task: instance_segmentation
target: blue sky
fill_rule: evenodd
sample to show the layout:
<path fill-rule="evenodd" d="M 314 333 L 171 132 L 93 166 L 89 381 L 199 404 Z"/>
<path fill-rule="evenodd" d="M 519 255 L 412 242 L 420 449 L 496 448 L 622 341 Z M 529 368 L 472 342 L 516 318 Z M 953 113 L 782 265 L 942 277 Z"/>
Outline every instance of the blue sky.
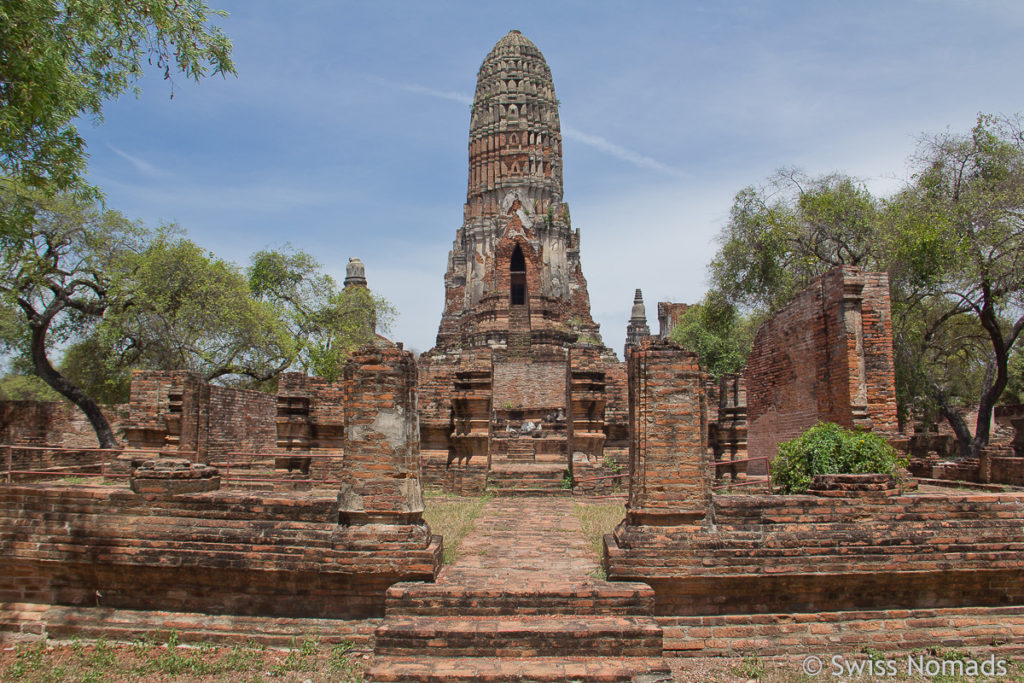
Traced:
<path fill-rule="evenodd" d="M 861 178 L 877 193 L 892 192 L 908 175 L 907 159 L 924 133 L 969 130 L 979 112 L 1024 112 L 1020 72 L 1024 59 L 1024 3 L 977 0 L 686 2 L 380 2 L 212 0 L 231 15 L 219 22 L 234 43 L 238 77 L 207 79 L 197 86 L 176 78 L 172 100 L 168 84 L 155 77 L 142 81 L 143 94 L 108 104 L 102 125 L 81 127 L 91 152 L 90 178 L 104 190 L 109 205 L 153 226 L 173 221 L 218 255 L 243 264 L 255 250 L 289 244 L 314 254 L 340 282 L 349 256 L 363 259 L 371 286 L 400 309 L 390 337 L 420 351 L 432 347 L 443 304 L 443 274 L 465 201 L 469 107 L 478 67 L 494 43 L 514 27 L 539 46 L 552 70 L 563 125 L 565 197 L 582 237 L 582 264 L 605 342 L 621 353 L 634 288 L 642 287 L 653 329 L 657 300 L 696 302 L 706 290 L 706 268 L 736 192 L 789 165 L 817 174 L 840 170 Z"/>

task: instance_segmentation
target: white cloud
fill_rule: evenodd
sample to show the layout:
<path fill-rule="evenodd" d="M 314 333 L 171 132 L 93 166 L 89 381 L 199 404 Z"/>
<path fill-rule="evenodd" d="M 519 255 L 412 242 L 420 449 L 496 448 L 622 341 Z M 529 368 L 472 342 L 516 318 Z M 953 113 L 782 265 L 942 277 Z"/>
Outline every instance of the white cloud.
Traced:
<path fill-rule="evenodd" d="M 692 178 L 691 174 L 685 172 L 667 165 L 652 158 L 625 148 L 612 142 L 600 136 L 588 134 L 569 126 L 563 126 L 562 130 L 564 137 L 577 141 L 638 167 L 650 169 L 679 178 Z"/>
<path fill-rule="evenodd" d="M 136 156 L 130 154 L 112 145 L 107 146 L 118 156 L 127 161 L 139 172 L 154 178 L 165 178 L 171 175 L 167 171 L 156 166 Z"/>

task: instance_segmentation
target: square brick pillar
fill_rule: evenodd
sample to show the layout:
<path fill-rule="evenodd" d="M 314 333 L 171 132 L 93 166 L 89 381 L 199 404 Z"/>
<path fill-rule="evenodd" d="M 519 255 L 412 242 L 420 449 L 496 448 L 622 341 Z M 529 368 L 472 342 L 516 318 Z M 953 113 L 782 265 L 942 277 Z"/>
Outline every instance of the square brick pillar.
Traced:
<path fill-rule="evenodd" d="M 665 340 L 648 338 L 627 357 L 630 430 L 630 483 L 626 523 L 633 526 L 648 525 L 660 526 L 694 524 L 704 519 L 710 510 L 712 473 L 707 450 L 707 411 L 703 377 L 697 355 Z"/>
<path fill-rule="evenodd" d="M 412 354 L 385 341 L 363 347 L 351 356 L 344 369 L 344 454 L 339 501 L 339 521 L 343 524 L 419 524 L 424 509 L 420 481 L 420 454 L 416 388 L 417 370 Z"/>

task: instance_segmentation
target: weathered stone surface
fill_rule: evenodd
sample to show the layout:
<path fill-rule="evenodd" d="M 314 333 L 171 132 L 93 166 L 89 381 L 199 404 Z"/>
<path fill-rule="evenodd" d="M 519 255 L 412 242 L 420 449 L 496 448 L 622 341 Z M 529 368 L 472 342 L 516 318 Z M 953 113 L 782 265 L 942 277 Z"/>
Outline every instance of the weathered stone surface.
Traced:
<path fill-rule="evenodd" d="M 423 503 L 420 482 L 420 449 L 416 394 L 416 366 L 411 353 L 389 344 L 382 344 L 364 346 L 351 356 L 344 370 L 345 412 L 344 447 L 345 456 L 341 488 L 338 496 L 340 520 L 346 524 L 365 524 L 378 522 L 415 524 L 421 521 Z"/>
<path fill-rule="evenodd" d="M 631 433 L 630 454 L 630 483 L 627 516 L 628 524 L 674 525 L 701 522 L 709 512 L 711 497 L 711 474 L 707 451 L 707 417 L 702 374 L 696 355 L 660 338 L 646 338 L 639 348 L 631 349 L 627 361 L 629 376 L 629 402 Z"/>
<path fill-rule="evenodd" d="M 220 488 L 220 479 L 217 468 L 179 458 L 148 459 L 132 470 L 130 478 L 130 489 L 137 494 L 162 495 L 171 495 L 212 491 Z"/>

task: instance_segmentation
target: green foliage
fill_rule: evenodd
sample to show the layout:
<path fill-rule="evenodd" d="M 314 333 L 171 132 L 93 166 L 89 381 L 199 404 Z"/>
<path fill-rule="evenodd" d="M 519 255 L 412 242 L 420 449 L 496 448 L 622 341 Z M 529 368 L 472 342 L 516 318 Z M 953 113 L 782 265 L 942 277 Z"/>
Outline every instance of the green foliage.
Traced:
<path fill-rule="evenodd" d="M 743 316 L 720 292 L 713 290 L 707 294 L 702 302 L 687 309 L 680 318 L 670 334 L 670 340 L 699 354 L 703 369 L 715 380 L 724 374 L 740 372 L 747 360 L 761 316 L 753 314 Z"/>
<path fill-rule="evenodd" d="M 1008 364 L 1008 381 L 1007 388 L 1000 400 L 1006 404 L 1015 404 L 1024 403 L 1024 348 L 1017 347 Z"/>
<path fill-rule="evenodd" d="M 294 341 L 288 336 L 272 308 L 252 299 L 246 278 L 238 267 L 207 252 L 193 242 L 169 230 L 161 230 L 141 251 L 125 256 L 122 275 L 110 290 L 114 303 L 95 333 L 100 349 L 113 349 L 119 367 L 195 371 L 210 379 L 236 375 L 264 381 L 288 366 L 294 354 Z"/>
<path fill-rule="evenodd" d="M 903 399 L 922 414 L 937 413 L 946 418 L 957 435 L 963 455 L 976 454 L 988 441 L 991 411 L 1007 387 L 1015 387 L 1010 366 L 1019 352 L 1024 320 L 1024 202 L 1024 125 L 1019 117 L 980 116 L 970 135 L 944 133 L 925 139 L 914 161 L 917 170 L 911 183 L 886 204 L 892 228 L 884 245 L 892 284 L 894 333 Z M 961 408 L 977 405 L 980 410 L 973 435 L 959 416 Z"/>
<path fill-rule="evenodd" d="M 36 376 L 13 373 L 0 377 L 0 400 L 35 401 L 45 402 L 62 400 L 63 397 Z"/>
<path fill-rule="evenodd" d="M 767 670 L 766 666 L 763 660 L 758 657 L 748 656 L 743 658 L 742 662 L 734 668 L 734 673 L 738 676 L 750 680 L 759 680 L 766 676 Z"/>
<path fill-rule="evenodd" d="M 3 56 L 3 86 L 0 90 L 0 174 L 23 188 L 42 190 L 48 195 L 82 185 L 86 162 L 85 143 L 74 124 L 79 117 L 101 118 L 103 104 L 133 87 L 143 73 L 143 61 L 156 66 L 168 80 L 175 72 L 197 81 L 209 73 L 234 74 L 230 41 L 210 21 L 223 13 L 211 11 L 201 0 L 83 0 L 71 3 L 41 2 L 34 0 L 6 0 L 0 8 L 0 52 Z M 32 219 L 31 203 L 19 201 L 0 214 L 0 233 L 14 233 Z"/>
<path fill-rule="evenodd" d="M 943 416 L 956 433 L 963 456 L 976 455 L 988 441 L 992 409 L 1009 387 L 1012 397 L 1021 394 L 1017 356 L 1024 324 L 1024 118 L 980 116 L 970 134 L 945 133 L 926 138 L 912 161 L 917 171 L 903 190 L 883 201 L 875 198 L 859 183 L 840 173 L 811 179 L 794 170 L 777 172 L 763 188 L 745 187 L 736 196 L 728 224 L 720 235 L 721 247 L 710 267 L 713 285 L 731 305 L 761 313 L 778 310 L 815 276 L 841 263 L 889 272 L 898 400 L 902 418 Z M 706 335 L 709 325 L 687 328 L 687 345 L 719 350 L 720 336 Z M 979 407 L 974 433 L 961 416 L 963 408 Z"/>
<path fill-rule="evenodd" d="M 824 474 L 858 474 L 875 473 L 890 474 L 900 479 L 900 468 L 906 466 L 906 458 L 893 449 L 882 437 L 872 433 L 845 429 L 833 423 L 819 423 L 795 439 L 779 444 L 778 455 L 771 461 L 770 474 L 773 487 L 783 494 L 803 493 L 810 485 L 815 475 Z"/>
<path fill-rule="evenodd" d="M 130 368 L 123 363 L 113 347 L 104 344 L 100 336 L 94 334 L 72 344 L 65 349 L 59 368 L 63 375 L 99 403 L 109 405 L 128 402 L 129 398 L 131 378 Z"/>
<path fill-rule="evenodd" d="M 255 299 L 271 307 L 284 329 L 284 335 L 295 343 L 290 364 L 302 371 L 331 380 L 338 379 L 348 354 L 361 346 L 373 341 L 377 330 L 387 331 L 395 313 L 394 308 L 384 299 L 374 295 L 367 287 L 355 286 L 339 289 L 333 278 L 320 272 L 321 265 L 309 254 L 302 252 L 264 250 L 254 254 L 247 272 L 249 287 Z"/>
<path fill-rule="evenodd" d="M 721 247 L 710 267 L 713 286 L 735 305 L 771 311 L 781 308 L 815 276 L 837 265 L 867 265 L 873 262 L 873 251 L 883 230 L 879 203 L 862 184 L 841 173 L 811 178 L 795 170 L 783 169 L 772 176 L 763 188 L 746 187 L 736 195 L 728 223 L 719 237 Z"/>

